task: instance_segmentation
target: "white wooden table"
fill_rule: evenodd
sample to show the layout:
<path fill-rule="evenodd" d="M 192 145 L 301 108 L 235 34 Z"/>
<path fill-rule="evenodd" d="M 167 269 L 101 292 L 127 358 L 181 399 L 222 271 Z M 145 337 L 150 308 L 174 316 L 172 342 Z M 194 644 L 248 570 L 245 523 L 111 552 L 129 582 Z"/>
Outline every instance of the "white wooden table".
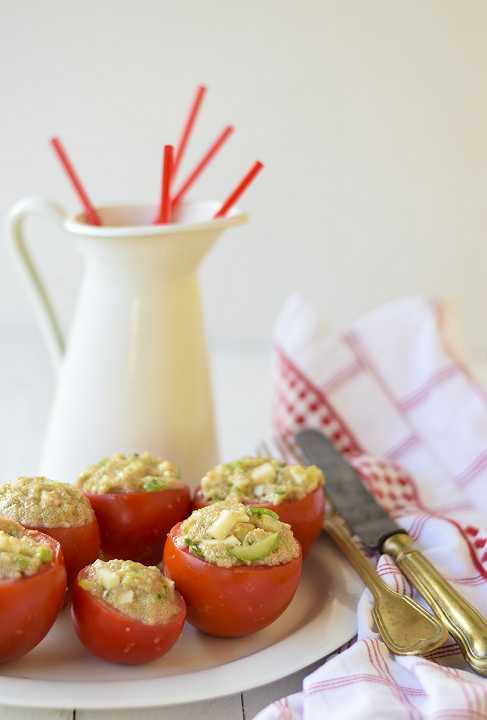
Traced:
<path fill-rule="evenodd" d="M 0 482 L 23 474 L 27 475 L 35 473 L 44 429 L 55 382 L 55 377 L 41 340 L 36 331 L 2 327 L 0 389 L 0 432 L 2 452 L 0 462 Z M 219 422 L 222 456 L 228 459 L 253 450 L 259 439 L 265 436 L 268 431 L 270 413 L 270 397 L 269 348 L 255 345 L 220 345 L 213 348 L 212 355 L 216 400 Z M 109 712 L 77 711 L 53 711 L 0 707 L 0 720 L 116 720 L 194 720 L 251 720 L 257 712 L 275 699 L 299 690 L 304 676 L 312 670 L 313 666 L 270 685 L 251 691 L 208 702 L 141 711 L 130 710 Z"/>

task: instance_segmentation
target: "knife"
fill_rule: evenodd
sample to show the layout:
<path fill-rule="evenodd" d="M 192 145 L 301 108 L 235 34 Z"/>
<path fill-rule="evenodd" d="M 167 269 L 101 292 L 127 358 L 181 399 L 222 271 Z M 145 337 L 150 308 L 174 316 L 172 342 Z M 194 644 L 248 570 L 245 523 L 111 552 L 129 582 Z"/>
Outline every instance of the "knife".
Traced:
<path fill-rule="evenodd" d="M 477 673 L 487 676 L 487 620 L 464 598 L 457 592 L 415 546 L 407 532 L 399 527 L 368 491 L 363 484 L 360 476 L 323 434 L 316 430 L 309 429 L 298 432 L 294 438 L 307 463 L 317 465 L 325 473 L 327 493 L 339 514 L 369 549 L 385 553 L 392 557 L 401 571 L 415 587 L 460 646 L 466 661 Z"/>

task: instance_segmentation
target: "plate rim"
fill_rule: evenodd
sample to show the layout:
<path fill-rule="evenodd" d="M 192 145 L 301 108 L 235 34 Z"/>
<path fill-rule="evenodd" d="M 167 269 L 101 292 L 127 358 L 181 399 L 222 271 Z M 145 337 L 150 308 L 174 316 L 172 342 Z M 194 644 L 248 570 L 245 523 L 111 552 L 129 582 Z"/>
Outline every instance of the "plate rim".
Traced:
<path fill-rule="evenodd" d="M 299 654 L 286 652 L 286 646 L 294 646 L 302 633 L 309 633 L 314 624 L 319 625 L 322 620 L 322 613 L 288 636 L 268 646 L 241 658 L 210 668 L 156 678 L 119 681 L 115 680 L 98 682 L 86 681 L 41 680 L 0 675 L 0 704 L 11 707 L 63 710 L 99 710 L 136 709 L 183 705 L 224 697 L 258 688 L 288 676 L 325 657 L 353 638 L 357 628 L 355 610 L 348 610 L 349 620 L 340 641 L 331 648 L 319 652 L 316 644 L 308 646 Z M 333 558 L 337 558 L 341 569 L 353 586 L 351 593 L 358 601 L 363 585 L 347 562 L 328 537 L 322 536 L 320 543 L 324 541 Z M 274 659 L 281 648 L 286 659 L 285 673 L 279 664 L 275 667 L 266 656 Z M 187 687 L 191 681 L 191 696 L 181 700 L 181 683 Z M 255 664 L 255 658 L 259 658 L 259 670 L 252 675 L 248 666 Z M 117 690 L 116 694 L 109 691 L 115 686 Z M 332 607 L 339 598 L 333 597 Z M 215 681 L 215 671 L 221 676 Z M 161 681 L 166 682 L 169 687 L 163 687 Z"/>

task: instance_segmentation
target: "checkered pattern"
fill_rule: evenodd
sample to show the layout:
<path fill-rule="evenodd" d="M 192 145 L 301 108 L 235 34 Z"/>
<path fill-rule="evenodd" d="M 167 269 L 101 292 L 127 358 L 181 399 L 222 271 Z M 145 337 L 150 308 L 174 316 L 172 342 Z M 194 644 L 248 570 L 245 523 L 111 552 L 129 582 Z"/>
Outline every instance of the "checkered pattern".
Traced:
<path fill-rule="evenodd" d="M 321 430 L 334 444 L 337 449 L 348 458 L 359 452 L 359 446 L 344 422 L 338 417 L 322 392 L 313 385 L 310 380 L 291 363 L 284 353 L 276 349 L 275 360 L 275 390 L 273 412 L 274 424 L 277 434 L 291 441 L 297 431 L 305 427 L 312 427 Z"/>
<path fill-rule="evenodd" d="M 398 465 L 375 457 L 370 455 L 362 454 L 351 459 L 351 463 L 361 476 L 367 488 L 391 515 L 396 516 L 417 511 L 421 508 L 421 504 L 416 484 L 412 476 Z"/>
<path fill-rule="evenodd" d="M 279 449 L 292 461 L 294 432 L 307 426 L 322 430 L 357 469 L 366 486 L 447 577 L 486 616 L 487 612 L 487 402 L 485 391 L 475 381 L 451 345 L 447 311 L 442 305 L 420 298 L 409 298 L 387 305 L 362 319 L 343 335 L 325 336 L 312 309 L 296 296 L 287 303 L 277 324 L 273 423 Z M 275 703 L 260 714 L 258 720 L 327 720 L 391 718 L 414 720 L 474 720 L 487 717 L 487 680 L 470 673 L 455 643 L 451 641 L 427 658 L 392 657 L 371 627 L 369 594 L 363 594 L 358 607 L 358 639 L 352 646 L 329 660 L 304 681 L 303 692 Z M 382 578 L 400 592 L 411 592 L 390 557 L 379 557 L 377 569 Z"/>
<path fill-rule="evenodd" d="M 487 532 L 477 527 L 471 526 L 467 526 L 465 531 L 472 550 L 475 554 L 480 562 L 483 564 L 484 568 L 487 568 Z"/>

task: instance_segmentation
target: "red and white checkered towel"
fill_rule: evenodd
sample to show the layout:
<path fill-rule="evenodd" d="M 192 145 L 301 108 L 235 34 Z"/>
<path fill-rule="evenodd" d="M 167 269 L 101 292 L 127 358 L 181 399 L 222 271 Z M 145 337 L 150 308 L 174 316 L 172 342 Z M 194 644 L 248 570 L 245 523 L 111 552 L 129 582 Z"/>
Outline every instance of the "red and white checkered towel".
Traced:
<path fill-rule="evenodd" d="M 355 323 L 349 331 L 338 335 L 326 335 L 314 311 L 299 296 L 290 298 L 279 318 L 276 333 L 275 431 L 291 439 L 297 429 L 308 425 L 323 430 L 356 466 L 370 490 L 410 534 L 433 563 L 480 611 L 487 615 L 487 396 L 452 346 L 448 311 L 442 304 L 419 297 L 406 298 L 383 306 Z M 366 590 L 358 606 L 358 641 L 329 659 L 304 681 L 303 692 L 272 704 L 258 715 L 259 720 L 345 720 L 364 719 L 455 720 L 487 718 L 487 681 L 467 669 L 458 648 L 452 640 L 427 658 L 392 656 L 370 626 L 370 597 Z M 392 587 L 409 594 L 412 590 L 387 555 L 378 559 L 378 571 Z"/>

